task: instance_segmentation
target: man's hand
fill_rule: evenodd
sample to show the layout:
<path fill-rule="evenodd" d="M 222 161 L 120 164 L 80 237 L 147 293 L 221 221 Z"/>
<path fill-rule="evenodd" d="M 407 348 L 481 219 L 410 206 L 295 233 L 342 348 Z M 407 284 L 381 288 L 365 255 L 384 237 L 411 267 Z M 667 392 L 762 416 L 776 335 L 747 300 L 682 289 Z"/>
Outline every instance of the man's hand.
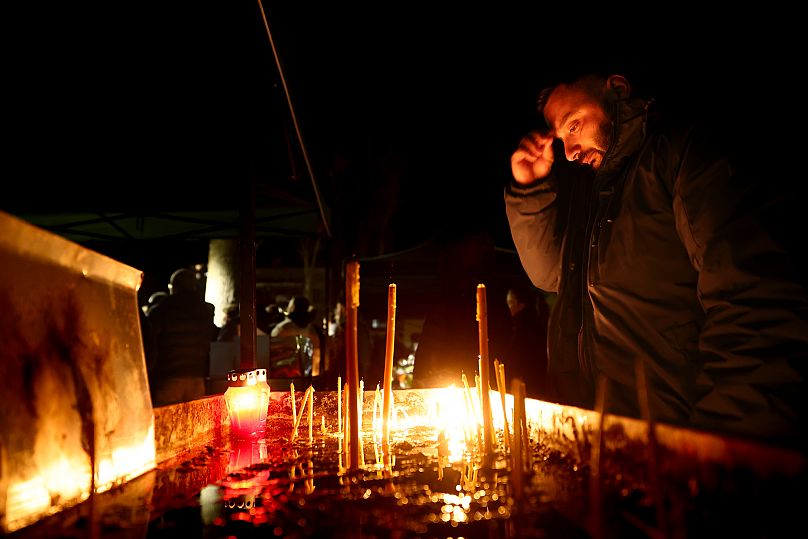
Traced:
<path fill-rule="evenodd" d="M 519 146 L 511 158 L 512 171 L 515 181 L 520 184 L 528 184 L 538 179 L 546 177 L 549 173 L 554 160 L 552 145 L 554 139 L 552 135 L 544 134 L 534 131 L 524 137 L 520 142 Z"/>

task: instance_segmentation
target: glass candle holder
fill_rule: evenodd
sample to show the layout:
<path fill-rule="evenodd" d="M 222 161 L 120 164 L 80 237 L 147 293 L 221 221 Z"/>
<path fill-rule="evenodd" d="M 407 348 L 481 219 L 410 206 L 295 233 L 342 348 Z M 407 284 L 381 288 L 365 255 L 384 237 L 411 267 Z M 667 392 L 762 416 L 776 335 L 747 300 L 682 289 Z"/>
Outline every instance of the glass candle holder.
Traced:
<path fill-rule="evenodd" d="M 231 433 L 238 438 L 255 438 L 262 435 L 260 421 L 262 404 L 265 398 L 262 390 L 257 381 L 256 371 L 252 370 L 230 371 L 227 375 L 228 387 L 224 395 L 231 423 Z M 264 407 L 264 422 L 266 419 L 266 407 Z"/>
<path fill-rule="evenodd" d="M 270 387 L 267 381 L 267 369 L 263 368 L 255 369 L 256 378 L 256 384 L 261 392 L 261 399 L 259 411 L 259 427 L 262 432 L 265 430 L 267 417 L 270 394 Z"/>

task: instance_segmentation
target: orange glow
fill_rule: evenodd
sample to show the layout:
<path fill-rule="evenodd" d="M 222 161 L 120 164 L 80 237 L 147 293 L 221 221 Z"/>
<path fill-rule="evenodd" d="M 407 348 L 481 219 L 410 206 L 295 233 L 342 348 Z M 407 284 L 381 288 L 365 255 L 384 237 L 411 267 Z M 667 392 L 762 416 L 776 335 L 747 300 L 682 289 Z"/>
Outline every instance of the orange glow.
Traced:
<path fill-rule="evenodd" d="M 259 424 L 259 411 L 262 398 L 259 390 L 255 387 L 231 387 L 226 390 L 225 397 L 231 422 L 231 431 L 239 437 L 252 437 L 256 435 Z"/>
<path fill-rule="evenodd" d="M 96 486 L 96 492 L 104 492 L 116 485 L 138 476 L 153 468 L 156 460 L 153 422 L 143 439 L 127 446 L 118 445 L 112 449 L 111 453 L 99 449 L 95 480 Z"/>
<path fill-rule="evenodd" d="M 12 479 L 9 483 L 6 501 L 6 527 L 10 532 L 28 525 L 37 520 L 44 514 L 54 513 L 66 506 L 81 502 L 89 496 L 91 473 L 89 463 L 68 459 L 64 454 L 55 457 L 52 463 L 31 479 L 22 481 Z M 60 505 L 51 505 L 51 497 L 57 497 L 65 501 Z"/>
<path fill-rule="evenodd" d="M 240 438 L 253 438 L 262 435 L 262 419 L 265 424 L 269 397 L 269 387 L 265 382 L 265 369 L 255 369 L 247 371 L 229 371 L 228 376 L 228 382 L 229 386 L 224 395 L 229 414 L 231 431 L 234 435 Z M 259 371 L 263 371 L 264 382 L 259 382 Z"/>

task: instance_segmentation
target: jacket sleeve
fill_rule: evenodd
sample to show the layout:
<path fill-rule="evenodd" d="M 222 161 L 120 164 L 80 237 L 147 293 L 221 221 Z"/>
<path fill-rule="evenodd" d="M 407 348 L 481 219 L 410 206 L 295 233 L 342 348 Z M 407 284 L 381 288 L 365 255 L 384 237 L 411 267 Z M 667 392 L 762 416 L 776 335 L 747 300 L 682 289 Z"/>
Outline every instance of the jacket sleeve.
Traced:
<path fill-rule="evenodd" d="M 679 167 L 673 181 L 672 192 L 677 230 L 698 273 L 698 296 L 706 316 L 699 340 L 703 370 L 698 381 L 699 400 L 695 403 L 692 420 L 697 425 L 766 438 L 795 439 L 803 429 L 804 395 L 803 378 L 808 357 L 808 298 L 788 253 L 773 237 L 774 229 L 767 225 L 778 210 L 771 197 L 750 180 L 751 174 L 738 173 L 727 156 L 719 153 L 712 137 L 704 129 L 693 129 L 683 147 Z"/>
<path fill-rule="evenodd" d="M 552 172 L 548 177 L 526 186 L 519 185 L 512 181 L 505 189 L 505 199 L 506 211 L 512 235 L 522 265 L 534 285 L 539 288 L 549 292 L 558 292 L 561 261 L 561 238 L 557 231 L 559 204 L 555 176 Z"/>

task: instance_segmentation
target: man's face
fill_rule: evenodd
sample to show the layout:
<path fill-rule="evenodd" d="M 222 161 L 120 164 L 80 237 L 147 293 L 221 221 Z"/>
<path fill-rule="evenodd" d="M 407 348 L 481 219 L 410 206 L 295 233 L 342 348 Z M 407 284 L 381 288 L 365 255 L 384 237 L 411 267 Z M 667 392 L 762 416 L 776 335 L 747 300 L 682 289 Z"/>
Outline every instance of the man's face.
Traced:
<path fill-rule="evenodd" d="M 609 146 L 611 135 L 611 121 L 603 107 L 601 100 L 584 89 L 573 85 L 561 84 L 553 91 L 544 109 L 545 118 L 554 131 L 555 136 L 563 141 L 567 159 L 598 169 Z"/>
<path fill-rule="evenodd" d="M 524 306 L 513 293 L 509 291 L 506 296 L 506 302 L 510 312 L 511 316 L 514 316 L 520 311 L 524 308 Z"/>

